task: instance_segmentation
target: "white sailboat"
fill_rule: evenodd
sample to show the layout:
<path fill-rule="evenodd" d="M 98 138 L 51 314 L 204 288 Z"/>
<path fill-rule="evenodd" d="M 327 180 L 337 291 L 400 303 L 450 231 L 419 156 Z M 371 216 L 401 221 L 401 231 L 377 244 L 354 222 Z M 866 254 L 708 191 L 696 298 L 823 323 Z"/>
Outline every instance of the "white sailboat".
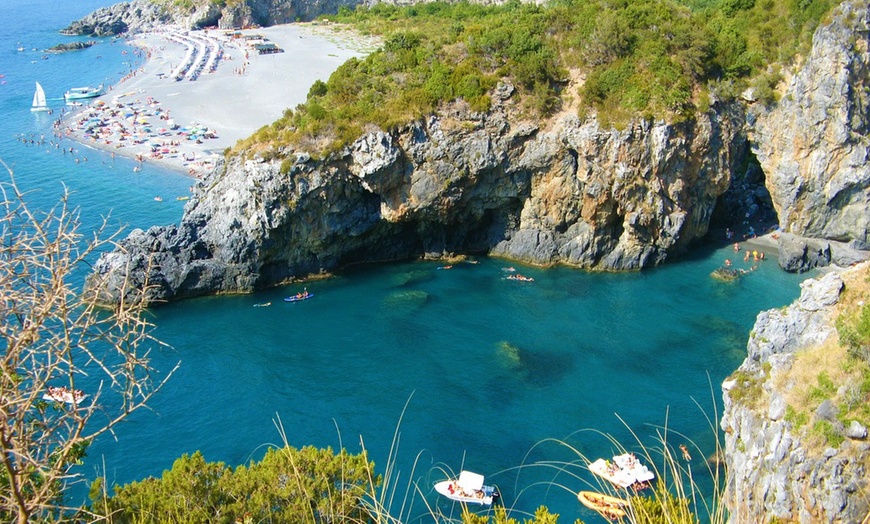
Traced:
<path fill-rule="evenodd" d="M 43 89 L 41 85 L 36 81 L 36 89 L 34 95 L 32 104 L 31 111 L 35 112 L 40 111 L 48 111 L 49 109 L 46 102 L 46 97 Z"/>

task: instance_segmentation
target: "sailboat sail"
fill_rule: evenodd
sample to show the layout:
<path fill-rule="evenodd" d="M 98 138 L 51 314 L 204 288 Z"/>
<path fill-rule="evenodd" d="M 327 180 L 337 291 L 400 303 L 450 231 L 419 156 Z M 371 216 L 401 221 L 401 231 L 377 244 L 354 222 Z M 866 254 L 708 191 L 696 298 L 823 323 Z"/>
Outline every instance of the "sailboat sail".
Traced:
<path fill-rule="evenodd" d="M 36 81 L 36 89 L 34 95 L 32 104 L 31 111 L 46 111 L 49 109 L 47 105 L 44 91 L 41 85 Z"/>

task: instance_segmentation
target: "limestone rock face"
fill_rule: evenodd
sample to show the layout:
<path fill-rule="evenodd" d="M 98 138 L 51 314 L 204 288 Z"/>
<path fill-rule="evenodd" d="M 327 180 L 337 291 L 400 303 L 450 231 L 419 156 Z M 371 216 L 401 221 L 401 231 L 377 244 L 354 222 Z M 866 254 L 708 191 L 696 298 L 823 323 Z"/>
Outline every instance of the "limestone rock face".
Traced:
<path fill-rule="evenodd" d="M 833 308 L 838 301 L 844 283 L 837 273 L 829 273 L 819 279 L 804 281 L 800 298 L 784 310 L 762 311 L 758 316 L 747 347 L 748 355 L 735 375 L 723 384 L 725 410 L 720 424 L 725 433 L 725 461 L 728 466 L 728 486 L 725 499 L 732 523 L 780 521 L 806 523 L 831 522 L 842 523 L 861 522 L 868 511 L 868 472 L 865 467 L 870 446 L 865 442 L 866 428 L 857 423 L 842 431 L 849 438 L 838 447 L 814 451 L 802 441 L 789 420 L 784 394 L 789 385 L 780 385 L 776 378 L 791 367 L 797 352 L 822 342 L 835 333 Z M 814 414 L 815 420 L 827 420 L 837 425 L 837 407 L 823 402 Z"/>
<path fill-rule="evenodd" d="M 746 146 L 742 120 L 725 109 L 676 126 L 642 121 L 622 131 L 603 129 L 594 121 L 568 116 L 556 120 L 550 130 L 539 129 L 535 123 L 511 119 L 510 86 L 502 86 L 490 113 L 472 113 L 462 103 L 392 133 L 373 130 L 337 154 L 317 162 L 300 153 L 296 162 L 282 174 L 281 163 L 234 159 L 202 181 L 187 207 L 180 225 L 132 232 L 117 251 L 100 258 L 90 284 L 103 289 L 107 300 L 116 300 L 126 285 L 154 284 L 153 299 L 169 299 L 210 293 L 241 292 L 357 262 L 444 256 L 457 253 L 489 253 L 535 264 L 564 264 L 597 269 L 635 269 L 658 264 L 704 234 L 717 199 L 728 187 L 731 168 Z"/>
<path fill-rule="evenodd" d="M 767 186 L 784 230 L 798 235 L 846 242 L 855 240 L 861 249 L 868 249 L 870 189 L 870 59 L 867 40 L 870 33 L 870 14 L 866 0 L 846 0 L 834 12 L 830 23 L 819 28 L 814 36 L 812 50 L 802 66 L 789 80 L 785 92 L 771 110 L 758 104 L 752 105 L 750 135 L 753 149 L 766 175 Z"/>
<path fill-rule="evenodd" d="M 127 32 L 132 32 L 152 29 L 173 22 L 173 16 L 166 8 L 154 4 L 146 0 L 135 0 L 131 2 L 124 2 L 100 9 L 80 20 L 72 23 L 60 32 L 64 34 L 75 35 L 111 36 Z"/>
<path fill-rule="evenodd" d="M 228 29 L 254 25 L 267 26 L 302 21 L 311 21 L 324 14 L 336 14 L 341 7 L 353 9 L 358 5 L 373 5 L 379 3 L 395 5 L 411 5 L 422 2 L 419 0 L 245 0 L 221 7 L 218 3 L 207 0 L 195 1 L 193 9 L 184 9 L 169 2 L 158 6 L 147 0 L 132 0 L 101 9 L 69 25 L 62 33 L 79 35 L 110 36 L 122 33 L 150 30 L 162 24 L 175 24 L 192 29 L 215 26 Z M 476 0 L 482 4 L 502 4 L 506 0 Z M 537 0 L 523 0 L 532 2 Z"/>

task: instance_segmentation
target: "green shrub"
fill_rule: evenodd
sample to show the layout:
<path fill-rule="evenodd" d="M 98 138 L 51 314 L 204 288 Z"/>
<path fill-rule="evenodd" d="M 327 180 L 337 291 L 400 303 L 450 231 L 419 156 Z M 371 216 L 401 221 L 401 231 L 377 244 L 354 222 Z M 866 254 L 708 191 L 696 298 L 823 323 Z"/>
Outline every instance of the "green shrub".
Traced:
<path fill-rule="evenodd" d="M 841 343 L 845 345 L 850 355 L 859 360 L 870 364 L 870 304 L 865 304 L 855 313 L 850 313 L 841 314 L 837 319 L 835 323 Z"/>
<path fill-rule="evenodd" d="M 321 80 L 317 79 L 312 85 L 308 93 L 307 98 L 321 97 L 327 94 L 328 90 L 327 84 Z"/>
<path fill-rule="evenodd" d="M 757 377 L 747 372 L 738 370 L 729 378 L 735 381 L 735 386 L 730 390 L 729 394 L 732 400 L 736 402 L 743 403 L 751 407 L 757 406 L 762 399 L 764 393 L 762 385 L 766 376 Z"/>
<path fill-rule="evenodd" d="M 809 414 L 804 411 L 797 412 L 792 406 L 787 406 L 786 411 L 785 420 L 792 424 L 793 428 L 797 431 L 804 427 L 808 423 L 809 419 Z"/>
<path fill-rule="evenodd" d="M 836 429 L 832 423 L 826 420 L 818 420 L 813 425 L 811 431 L 811 435 L 821 439 L 829 446 L 837 449 L 845 439 L 841 432 Z"/>
<path fill-rule="evenodd" d="M 817 385 L 811 388 L 808 394 L 809 400 L 813 401 L 817 405 L 825 400 L 832 399 L 836 393 L 837 388 L 826 372 L 822 371 L 817 377 Z"/>
<path fill-rule="evenodd" d="M 343 450 L 336 454 L 330 449 L 317 449 L 309 446 L 297 449 L 288 446 L 280 449 L 269 449 L 261 461 L 233 469 L 220 462 L 206 462 L 200 452 L 182 456 L 159 478 L 152 477 L 116 488 L 113 496 L 102 497 L 102 478 L 92 488 L 93 512 L 104 515 L 113 514 L 111 521 L 116 524 L 156 522 L 192 523 L 209 522 L 302 522 L 320 522 L 335 521 L 364 522 L 367 515 L 359 501 L 380 484 L 381 478 L 372 474 L 373 464 L 366 461 L 365 454 L 352 455 Z"/>
<path fill-rule="evenodd" d="M 356 138 L 355 133 L 371 124 L 390 130 L 431 113 L 442 104 L 462 98 L 476 111 L 489 109 L 491 90 L 502 77 L 517 86 L 515 97 L 532 117 L 545 118 L 561 108 L 568 67 L 579 68 L 585 76 L 579 114 L 597 113 L 600 122 L 622 127 L 634 118 L 683 120 L 710 107 L 709 91 L 721 100 L 735 96 L 751 83 L 765 102 L 775 100 L 775 88 L 780 76 L 770 64 L 785 62 L 808 45 L 812 32 L 831 7 L 831 0 L 640 0 L 611 2 L 606 0 L 554 0 L 545 6 L 513 1 L 501 6 L 439 2 L 403 7 L 382 4 L 340 10 L 336 19 L 354 25 L 359 32 L 383 36 L 383 48 L 362 59 L 351 59 L 336 70 L 327 81 L 313 84 L 307 101 L 266 130 L 239 144 L 236 149 L 281 149 L 285 145 L 300 142 L 325 144 L 324 151 L 334 151 Z"/>

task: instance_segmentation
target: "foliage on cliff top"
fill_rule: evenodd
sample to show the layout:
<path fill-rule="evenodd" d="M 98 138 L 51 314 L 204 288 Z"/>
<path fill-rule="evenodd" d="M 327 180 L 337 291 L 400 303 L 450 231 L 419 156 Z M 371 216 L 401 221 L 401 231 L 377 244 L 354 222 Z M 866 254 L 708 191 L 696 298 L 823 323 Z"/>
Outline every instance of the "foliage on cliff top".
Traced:
<path fill-rule="evenodd" d="M 832 0 L 640 0 L 554 0 L 544 7 L 512 0 L 503 6 L 436 2 L 404 7 L 377 4 L 369 8 L 341 9 L 336 18 L 366 33 L 384 36 L 384 47 L 363 59 L 350 59 L 325 82 L 314 84 L 306 101 L 235 147 L 274 156 L 287 144 L 321 155 L 337 149 L 355 139 L 371 124 L 388 131 L 435 111 L 440 104 L 463 98 L 476 112 L 489 108 L 491 90 L 501 78 L 517 85 L 522 106 L 531 116 L 544 117 L 558 110 L 567 98 L 579 96 L 583 113 L 594 111 L 604 123 L 621 123 L 636 115 L 677 120 L 709 107 L 711 89 L 718 98 L 733 97 L 754 78 L 757 93 L 770 100 L 779 70 L 768 66 L 789 61 L 798 51 L 807 49 L 812 32 L 832 5 Z M 567 92 L 568 69 L 579 71 L 584 79 L 578 92 Z"/>
<path fill-rule="evenodd" d="M 269 449 L 261 461 L 232 469 L 221 462 L 206 462 L 201 452 L 182 456 L 159 478 L 152 477 L 116 488 L 113 497 L 104 493 L 103 479 L 98 479 L 91 488 L 94 514 L 108 516 L 107 521 L 116 524 L 163 522 L 187 523 L 218 522 L 370 522 L 361 500 L 381 482 L 372 473 L 374 464 L 367 462 L 365 454 L 353 455 L 344 450 L 336 454 L 330 449 L 318 449 L 309 446 L 297 449 L 288 446 L 280 449 Z"/>
<path fill-rule="evenodd" d="M 222 8 L 225 7 L 230 7 L 246 3 L 246 0 L 148 0 L 149 2 L 157 5 L 161 5 L 172 8 L 177 8 L 185 11 L 186 12 L 191 12 L 198 8 L 205 7 L 209 5 L 215 5 Z"/>
<path fill-rule="evenodd" d="M 838 411 L 838 420 L 846 427 L 855 419 L 866 427 L 870 426 L 870 265 L 860 270 L 843 274 L 845 288 L 838 303 L 836 325 L 840 340 L 830 339 L 799 354 L 790 370 L 777 378 L 779 389 L 787 391 L 787 399 L 789 406 L 788 418 L 796 430 L 806 430 L 820 446 L 838 446 L 843 438 L 839 431 L 823 421 L 816 421 L 810 425 L 816 410 L 823 402 L 830 401 Z"/>

